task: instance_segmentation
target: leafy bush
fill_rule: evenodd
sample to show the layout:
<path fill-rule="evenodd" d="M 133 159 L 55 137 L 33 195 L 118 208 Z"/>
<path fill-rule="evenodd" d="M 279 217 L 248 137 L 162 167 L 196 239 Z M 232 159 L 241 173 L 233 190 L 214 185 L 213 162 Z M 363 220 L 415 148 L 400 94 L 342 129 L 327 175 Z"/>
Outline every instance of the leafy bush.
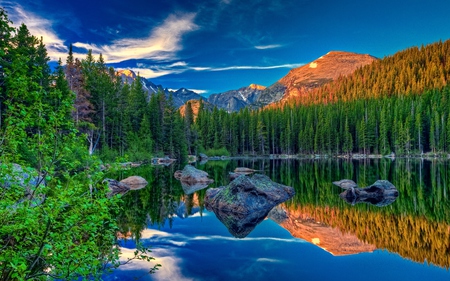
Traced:
<path fill-rule="evenodd" d="M 229 151 L 224 147 L 217 149 L 209 149 L 204 152 L 207 156 L 227 156 L 229 157 L 231 155 Z"/>

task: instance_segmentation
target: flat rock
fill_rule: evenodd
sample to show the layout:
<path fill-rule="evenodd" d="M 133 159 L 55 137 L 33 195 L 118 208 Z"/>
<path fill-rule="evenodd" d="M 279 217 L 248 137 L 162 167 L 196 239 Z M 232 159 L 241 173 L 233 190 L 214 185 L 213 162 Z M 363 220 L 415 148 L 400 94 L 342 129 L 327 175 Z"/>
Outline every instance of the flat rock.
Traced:
<path fill-rule="evenodd" d="M 124 179 L 119 182 L 126 185 L 132 190 L 136 190 L 144 188 L 148 183 L 143 177 L 137 176 L 131 176 L 129 177 Z"/>

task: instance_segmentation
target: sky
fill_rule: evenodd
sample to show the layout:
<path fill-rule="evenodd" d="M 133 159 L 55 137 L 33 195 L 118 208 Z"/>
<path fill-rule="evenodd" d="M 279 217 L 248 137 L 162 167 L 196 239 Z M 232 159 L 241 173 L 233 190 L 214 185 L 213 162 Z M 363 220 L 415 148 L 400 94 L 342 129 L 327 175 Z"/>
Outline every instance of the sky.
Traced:
<path fill-rule="evenodd" d="M 75 55 L 82 60 L 90 48 L 97 59 L 100 52 L 109 66 L 119 69 L 130 69 L 154 83 L 170 89 L 187 88 L 206 95 L 237 89 L 254 83 L 269 87 L 288 73 L 290 69 L 304 65 L 331 51 L 346 51 L 371 55 L 382 58 L 412 46 L 419 46 L 450 38 L 450 0 L 302 0 L 125 0 L 79 0 L 73 1 L 51 0 L 0 0 L 0 7 L 4 7 L 15 26 L 25 23 L 33 36 L 43 37 L 51 60 L 66 59 L 69 45 L 72 44 Z"/>

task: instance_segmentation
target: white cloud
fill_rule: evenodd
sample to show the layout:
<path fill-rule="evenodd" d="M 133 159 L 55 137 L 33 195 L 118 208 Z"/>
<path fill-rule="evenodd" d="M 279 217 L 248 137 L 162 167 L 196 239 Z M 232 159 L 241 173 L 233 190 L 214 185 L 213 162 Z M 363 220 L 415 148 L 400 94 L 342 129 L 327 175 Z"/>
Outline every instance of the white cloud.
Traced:
<path fill-rule="evenodd" d="M 182 260 L 179 258 L 171 251 L 163 249 L 152 249 L 151 256 L 155 258 L 151 263 L 144 261 L 138 260 L 134 260 L 127 264 L 120 266 L 118 270 L 123 271 L 134 271 L 138 270 L 140 271 L 147 272 L 156 264 L 161 264 L 156 274 L 153 274 L 151 280 L 173 280 L 188 281 L 193 279 L 184 277 L 180 265 L 182 264 Z M 120 248 L 121 252 L 120 259 L 122 262 L 126 262 L 129 258 L 133 258 L 135 249 Z"/>
<path fill-rule="evenodd" d="M 148 79 L 156 78 L 162 76 L 174 73 L 177 73 L 174 71 L 169 70 L 165 70 L 157 69 L 158 70 L 147 68 L 116 68 L 116 70 L 128 69 L 131 70 L 140 76 Z"/>
<path fill-rule="evenodd" d="M 191 14 L 176 15 L 172 14 L 159 26 L 153 29 L 148 37 L 144 38 L 125 38 L 114 41 L 109 45 L 100 45 L 78 42 L 73 45 L 79 48 L 90 49 L 95 53 L 102 53 L 107 63 L 112 63 L 132 59 L 172 60 L 176 57 L 176 52 L 182 49 L 181 39 L 184 34 L 197 30 L 198 26 L 194 22 L 196 14 L 190 13 Z"/>
<path fill-rule="evenodd" d="M 273 44 L 271 45 L 263 45 L 255 46 L 255 48 L 261 50 L 270 49 L 279 48 L 283 46 L 279 44 Z"/>
<path fill-rule="evenodd" d="M 281 263 L 284 261 L 276 259 L 264 258 L 259 258 L 255 261 L 259 262 L 263 262 L 276 263 Z"/>
<path fill-rule="evenodd" d="M 194 92 L 200 95 L 205 94 L 209 92 L 208 90 L 194 89 L 187 89 Z M 197 213 L 196 214 L 189 216 L 192 217 L 198 217 L 201 215 Z M 172 91 L 174 92 L 178 90 L 179 89 L 173 89 L 171 88 L 167 90 Z"/>
<path fill-rule="evenodd" d="M 9 7 L 9 11 L 8 15 L 10 19 L 14 22 L 14 27 L 19 27 L 23 23 L 26 25 L 31 35 L 33 35 L 40 39 L 41 36 L 43 38 L 43 42 L 46 46 L 47 52 L 49 56 L 52 61 L 57 61 L 60 57 L 63 61 L 68 53 L 68 48 L 64 45 L 64 41 L 57 35 L 52 26 L 53 25 L 52 21 L 41 17 L 31 12 L 23 10 L 23 7 L 13 2 L 5 1 L 4 3 Z M 80 53 L 79 55 L 80 59 L 82 56 Z"/>
<path fill-rule="evenodd" d="M 299 67 L 305 65 L 303 64 L 282 64 L 282 65 L 262 66 L 233 66 L 218 68 L 210 68 L 207 70 L 214 71 L 218 71 L 237 70 L 266 70 L 270 69 L 287 68 L 294 68 Z"/>
<path fill-rule="evenodd" d="M 205 71 L 216 72 L 220 71 L 241 70 L 266 70 L 282 68 L 286 68 L 290 69 L 299 67 L 305 64 L 287 64 L 267 66 L 240 66 L 218 67 L 208 67 L 191 66 L 184 62 L 177 62 L 167 65 L 149 65 L 142 63 L 137 63 L 137 67 L 133 68 L 125 68 L 140 74 L 140 76 L 149 79 L 160 77 L 165 75 L 174 74 L 179 74 L 188 71 L 199 71 L 197 72 Z"/>

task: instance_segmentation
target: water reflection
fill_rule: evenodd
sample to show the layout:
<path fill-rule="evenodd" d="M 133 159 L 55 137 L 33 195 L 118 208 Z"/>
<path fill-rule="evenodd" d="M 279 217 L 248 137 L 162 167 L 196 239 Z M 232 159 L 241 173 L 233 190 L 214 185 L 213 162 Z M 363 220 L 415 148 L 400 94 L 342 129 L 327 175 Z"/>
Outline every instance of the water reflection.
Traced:
<path fill-rule="evenodd" d="M 316 161 L 278 160 L 261 159 L 257 160 L 235 160 L 207 162 L 196 167 L 208 172 L 214 183 L 209 187 L 215 187 L 228 184 L 230 171 L 243 166 L 262 171 L 275 182 L 294 187 L 296 191 L 295 197 L 282 205 L 286 213 L 271 217 L 294 236 L 299 237 L 319 246 L 336 255 L 345 255 L 360 252 L 370 252 L 376 249 L 386 249 L 403 257 L 421 263 L 431 263 L 444 268 L 450 268 L 450 202 L 448 195 L 450 188 L 450 169 L 448 161 L 430 161 L 415 159 L 397 159 L 393 161 L 386 159 L 378 159 L 361 161 L 325 160 Z M 205 189 L 190 195 L 185 194 L 178 180 L 173 179 L 174 167 L 154 167 L 148 166 L 125 172 L 120 176 L 125 177 L 132 174 L 137 174 L 145 178 L 150 183 L 146 188 L 128 193 L 124 198 L 125 202 L 124 211 L 119 218 L 122 233 L 129 233 L 138 240 L 148 224 L 160 227 L 172 226 L 174 217 L 187 217 L 195 213 L 201 217 L 205 211 L 204 203 Z M 395 185 L 400 194 L 394 204 L 381 208 L 367 204 L 358 204 L 351 206 L 339 197 L 341 189 L 330 183 L 341 178 L 351 179 L 361 186 L 366 186 L 380 179 L 386 179 Z"/>
<path fill-rule="evenodd" d="M 243 238 L 248 236 L 258 224 L 266 218 L 270 210 L 271 209 L 258 209 L 253 212 L 249 213 L 244 213 L 234 212 L 230 210 L 226 210 L 213 208 L 212 210 L 215 214 L 218 219 L 224 224 L 232 235 L 237 238 Z"/>

